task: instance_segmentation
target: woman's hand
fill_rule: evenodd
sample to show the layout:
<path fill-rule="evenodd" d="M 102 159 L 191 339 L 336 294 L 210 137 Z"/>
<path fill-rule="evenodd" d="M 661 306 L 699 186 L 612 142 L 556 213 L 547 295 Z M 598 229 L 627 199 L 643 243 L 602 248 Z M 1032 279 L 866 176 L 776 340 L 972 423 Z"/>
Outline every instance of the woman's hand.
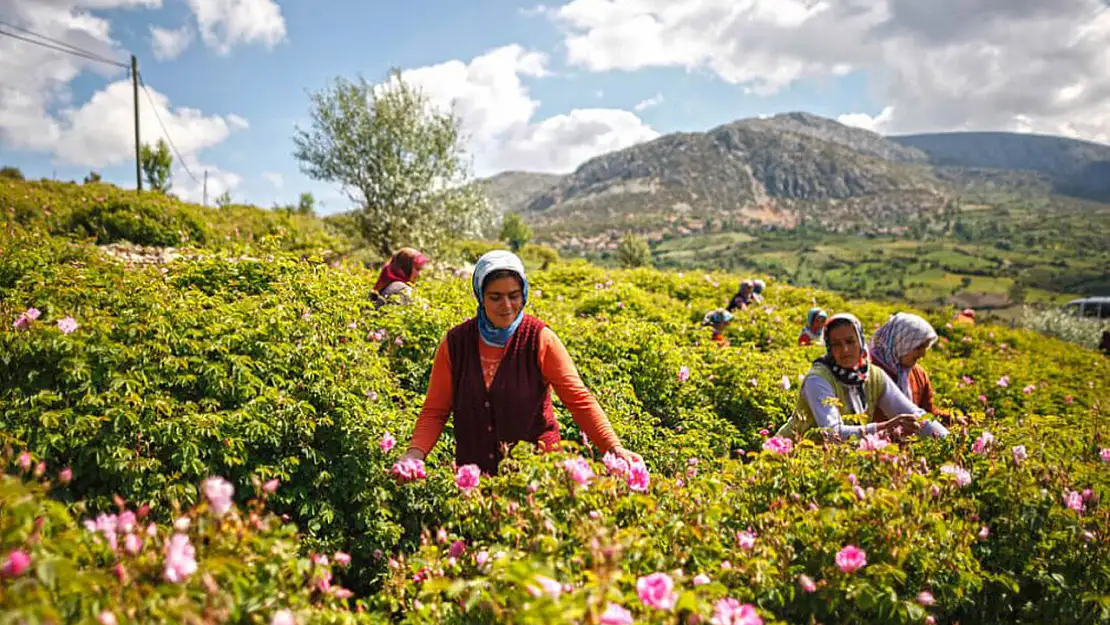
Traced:
<path fill-rule="evenodd" d="M 634 463 L 644 464 L 642 457 L 638 454 L 627 449 L 622 446 L 618 445 L 610 449 L 610 452 L 616 456 L 623 459 L 631 465 Z"/>
<path fill-rule="evenodd" d="M 878 431 L 883 433 L 892 440 L 898 440 L 916 434 L 921 426 L 916 416 L 912 414 L 903 414 L 894 417 L 884 422 L 878 424 Z"/>
<path fill-rule="evenodd" d="M 409 460 L 418 460 L 423 461 L 426 457 L 424 453 L 418 449 L 414 448 L 409 448 L 401 457 L 397 462 L 403 462 Z"/>
<path fill-rule="evenodd" d="M 409 448 L 392 467 L 391 473 L 398 484 L 403 484 L 424 477 L 423 460 L 425 456 L 424 452 L 414 448 Z M 415 464 L 419 466 L 411 466 Z"/>

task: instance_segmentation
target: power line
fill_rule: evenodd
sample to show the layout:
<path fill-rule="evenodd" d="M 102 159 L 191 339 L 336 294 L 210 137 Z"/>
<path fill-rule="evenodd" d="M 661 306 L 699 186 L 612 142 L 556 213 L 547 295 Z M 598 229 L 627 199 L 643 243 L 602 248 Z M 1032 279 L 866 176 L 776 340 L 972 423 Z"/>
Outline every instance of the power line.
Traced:
<path fill-rule="evenodd" d="M 125 69 L 129 69 L 126 64 L 116 61 L 48 37 L 0 20 L 0 25 L 20 31 L 43 40 L 41 41 L 3 30 L 0 30 L 0 35 L 9 37 L 46 48 L 91 60 L 116 66 Z"/>
<path fill-rule="evenodd" d="M 170 146 L 178 161 L 195 183 L 201 184 L 200 180 L 193 174 L 181 156 L 158 112 L 152 97 L 145 83 L 142 79 L 141 73 L 138 73 L 139 82 L 151 105 L 151 108 Z"/>

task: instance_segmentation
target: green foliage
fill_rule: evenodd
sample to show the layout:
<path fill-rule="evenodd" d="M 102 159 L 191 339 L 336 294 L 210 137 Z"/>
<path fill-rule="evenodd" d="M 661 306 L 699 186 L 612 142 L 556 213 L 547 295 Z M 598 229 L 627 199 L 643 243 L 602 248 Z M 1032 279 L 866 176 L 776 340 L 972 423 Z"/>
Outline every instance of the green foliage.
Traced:
<path fill-rule="evenodd" d="M 626 233 L 618 245 L 616 250 L 618 263 L 625 268 L 633 268 L 647 266 L 652 264 L 650 248 L 644 240 L 632 233 Z"/>
<path fill-rule="evenodd" d="M 459 119 L 452 113 L 439 111 L 419 88 L 406 82 L 395 69 L 384 84 L 374 86 L 361 77 L 356 82 L 338 78 L 324 90 L 311 94 L 311 129 L 296 129 L 294 155 L 301 163 L 302 169 L 310 178 L 337 183 L 360 208 L 356 214 L 364 240 L 384 255 L 406 244 L 436 254 L 451 240 L 479 233 L 489 216 L 488 201 L 475 185 L 468 184 L 469 175 L 464 158 Z"/>
<path fill-rule="evenodd" d="M 37 546 L 101 580 L 121 555 L 86 556 L 81 537 L 54 502 L 62 502 L 79 521 L 117 508 L 116 495 L 136 506 L 147 504 L 160 529 L 201 500 L 195 485 L 213 474 L 229 479 L 249 511 L 257 480 L 281 480 L 267 507 L 297 524 L 300 546 L 286 529 L 217 536 L 240 526 L 193 517 L 200 569 L 173 610 L 195 610 L 209 570 L 233 621 L 266 620 L 279 604 L 297 610 L 318 600 L 295 581 L 311 580 L 303 554 L 348 551 L 355 561 L 335 582 L 354 589 L 366 612 L 349 616 L 327 597 L 307 621 L 338 622 L 354 617 L 401 623 L 594 623 L 610 601 L 631 609 L 637 623 L 684 623 L 691 614 L 707 620 L 716 601 L 727 596 L 756 606 L 766 623 L 858 622 L 917 625 L 929 614 L 941 623 L 1093 623 L 1110 617 L 1109 472 L 1098 451 L 1110 446 L 1099 402 L 1110 389 L 1110 361 L 1094 352 L 1026 331 L 984 325 L 946 327 L 946 317 L 930 318 L 942 336 L 925 361 L 942 408 L 971 423 L 943 441 L 921 441 L 880 452 L 860 452 L 854 443 L 806 442 L 785 457 L 762 451 L 763 433 L 784 423 L 797 396 L 798 377 L 821 350 L 796 347 L 797 334 L 814 300 L 831 313 L 850 310 L 872 329 L 897 308 L 777 284 L 726 328 L 731 347 L 715 345 L 699 319 L 728 299 L 739 276 L 704 272 L 665 273 L 647 269 L 608 271 L 576 261 L 530 271 L 532 311 L 557 332 L 626 446 L 643 454 L 652 474 L 648 493 L 631 492 L 625 480 L 606 475 L 595 450 L 577 446 L 581 431 L 561 403 L 555 403 L 565 442 L 563 453 L 536 457 L 519 444 L 501 472 L 464 496 L 453 482 L 451 425 L 428 460 L 429 478 L 399 487 L 387 473 L 406 445 L 422 402 L 434 350 L 448 329 L 474 313 L 467 277 L 430 273 L 420 279 L 411 304 L 375 309 L 366 296 L 377 275 L 351 263 L 332 266 L 276 250 L 264 259 L 214 252 L 159 267 L 125 267 L 80 245 L 13 227 L 0 241 L 0 432 L 14 449 L 27 449 L 53 473 L 72 466 L 74 481 L 50 490 L 51 501 L 16 493 L 11 500 L 56 510 L 47 526 L 61 528 Z M 74 584 L 38 597 L 29 609 L 79 610 L 86 619 L 106 605 L 147 615 L 175 596 L 156 580 L 160 562 L 154 548 L 134 567 L 141 584 L 111 596 L 98 585 L 81 604 Z M 655 571 L 671 574 L 679 596 L 674 611 L 656 611 L 638 602 L 636 580 Z M 7 550 L 26 543 L 36 515 L 2 501 L 0 523 L 0 546 Z M 600 476 L 584 489 L 570 481 L 560 462 L 581 452 Z M 835 553 L 849 543 L 867 551 L 868 565 L 851 575 L 836 568 Z M 539 575 L 565 585 L 558 599 L 536 591 Z M 1064 506 L 1064 493 L 1089 491 L 1081 512 Z M 972 478 L 963 488 L 940 467 L 959 464 Z M 11 323 L 31 305 L 42 315 L 20 331 Z M 973 441 L 987 429 L 994 441 L 976 454 Z M 0 602 L 16 597 L 7 578 L 0 582 Z M 69 335 L 56 326 L 68 315 L 79 324 Z M 756 535 L 751 549 L 738 544 L 739 530 Z M 927 589 L 937 601 L 929 607 L 914 600 Z M 1011 447 L 1024 444 L 1028 458 L 1015 462 Z M 798 584 L 802 574 L 816 581 L 812 594 Z M 390 450 L 379 445 L 388 431 L 399 443 Z M 237 561 L 220 570 L 212 553 Z M 696 574 L 707 574 L 711 583 L 694 586 Z"/>
<path fill-rule="evenodd" d="M 172 185 L 171 179 L 173 158 L 168 144 L 164 139 L 160 139 L 154 148 L 145 143 L 141 148 L 140 155 L 140 164 L 143 176 L 147 183 L 149 189 L 162 193 L 168 193 Z"/>
<path fill-rule="evenodd" d="M 226 190 L 214 198 L 214 203 L 217 208 L 225 209 L 233 205 L 233 200 L 230 191 Z"/>
<path fill-rule="evenodd" d="M 83 184 L 93 184 L 101 182 L 101 177 L 99 173 L 92 170 L 83 180 Z"/>
<path fill-rule="evenodd" d="M 508 244 L 513 252 L 517 252 L 532 239 L 532 230 L 524 222 L 518 213 L 509 213 L 504 217 L 500 234 L 500 239 Z"/>
<path fill-rule="evenodd" d="M 18 180 L 21 181 L 25 179 L 23 173 L 18 167 L 10 166 L 0 167 L 0 179 Z"/>
<path fill-rule="evenodd" d="M 1097 347 L 1104 331 L 1110 330 L 1110 320 L 1078 317 L 1059 308 L 1039 309 L 1024 305 L 1020 319 L 1021 326 L 1048 336 L 1052 336 L 1064 341 L 1084 346 L 1093 349 Z"/>

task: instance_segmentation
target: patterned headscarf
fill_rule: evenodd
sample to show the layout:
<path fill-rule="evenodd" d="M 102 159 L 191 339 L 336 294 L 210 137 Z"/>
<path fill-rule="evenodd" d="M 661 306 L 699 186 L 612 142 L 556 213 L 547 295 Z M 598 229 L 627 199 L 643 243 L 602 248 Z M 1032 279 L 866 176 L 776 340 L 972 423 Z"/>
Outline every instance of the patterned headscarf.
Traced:
<path fill-rule="evenodd" d="M 522 261 L 513 253 L 503 250 L 494 250 L 483 255 L 477 262 L 473 273 L 472 286 L 474 295 L 478 302 L 478 325 L 482 340 L 490 346 L 505 347 L 519 326 L 524 316 L 524 307 L 528 302 L 529 287 Z M 514 272 L 521 281 L 523 292 L 523 298 L 521 310 L 508 328 L 498 328 L 487 318 L 483 304 L 484 282 L 489 275 L 498 270 L 508 270 Z"/>
<path fill-rule="evenodd" d="M 838 381 L 850 387 L 860 387 L 867 381 L 870 370 L 870 360 L 861 322 L 857 317 L 848 313 L 838 313 L 828 319 L 825 324 L 826 346 L 826 354 L 813 362 L 820 363 L 830 369 Z M 829 329 L 839 322 L 849 322 L 855 330 L 860 347 L 860 360 L 855 367 L 847 369 L 838 365 L 832 353 L 832 347 L 828 339 Z"/>
<path fill-rule="evenodd" d="M 708 313 L 704 316 L 702 326 L 714 326 L 729 322 L 731 322 L 734 318 L 733 314 L 723 309 L 719 308 Z"/>
<path fill-rule="evenodd" d="M 931 347 L 938 339 L 938 335 L 929 322 L 917 315 L 899 312 L 895 314 L 881 327 L 875 332 L 870 342 L 870 352 L 875 361 L 888 370 L 895 372 L 897 386 L 909 397 L 909 376 L 911 369 L 904 367 L 901 363 L 902 358 L 927 342 Z"/>
<path fill-rule="evenodd" d="M 760 279 L 758 279 L 753 282 L 753 292 L 757 294 L 761 294 L 766 287 L 766 283 Z"/>

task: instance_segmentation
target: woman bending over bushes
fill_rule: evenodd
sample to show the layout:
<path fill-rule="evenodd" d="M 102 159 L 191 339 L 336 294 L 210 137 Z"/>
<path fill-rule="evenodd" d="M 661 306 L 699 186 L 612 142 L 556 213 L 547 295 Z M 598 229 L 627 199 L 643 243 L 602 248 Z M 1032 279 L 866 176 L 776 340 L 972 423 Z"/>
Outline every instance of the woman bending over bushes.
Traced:
<path fill-rule="evenodd" d="M 454 415 L 456 465 L 476 464 L 484 473 L 495 474 L 502 456 L 502 444 L 528 441 L 546 451 L 558 448 L 561 439 L 550 396 L 552 386 L 578 424 L 602 453 L 610 451 L 630 462 L 643 462 L 639 455 L 622 447 L 603 410 L 583 383 L 567 351 L 554 332 L 540 320 L 523 312 L 530 293 L 523 265 L 517 256 L 507 251 L 492 251 L 480 257 L 475 268 L 471 285 L 479 306 L 475 317 L 451 329 L 437 349 L 425 402 L 418 418 L 410 445 L 400 461 L 423 460 L 438 440 L 449 416 Z"/>
<path fill-rule="evenodd" d="M 938 422 L 920 419 L 927 412 L 913 404 L 881 368 L 871 366 L 861 322 L 852 314 L 842 313 L 830 317 L 825 326 L 826 354 L 814 361 L 801 386 L 794 414 L 778 432 L 778 436 L 801 437 L 810 429 L 815 427 L 830 435 L 845 438 L 878 434 L 893 440 L 916 434 L 927 436 L 944 437 L 949 432 Z M 865 415 L 870 422 L 860 425 L 845 425 L 841 419 L 842 409 L 848 414 Z M 882 421 L 871 421 L 881 414 L 897 415 Z"/>

